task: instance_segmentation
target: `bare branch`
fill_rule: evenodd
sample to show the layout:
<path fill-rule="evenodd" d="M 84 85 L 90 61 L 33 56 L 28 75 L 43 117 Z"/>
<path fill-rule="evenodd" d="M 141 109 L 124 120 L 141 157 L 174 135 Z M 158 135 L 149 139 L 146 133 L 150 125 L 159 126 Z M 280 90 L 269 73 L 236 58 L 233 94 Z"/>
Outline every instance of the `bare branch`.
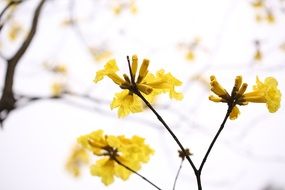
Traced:
<path fill-rule="evenodd" d="M 4 87 L 2 96 L 0 100 L 0 114 L 1 120 L 0 118 L 1 124 L 6 117 L 5 118 L 1 118 L 2 112 L 8 113 L 4 115 L 6 115 L 15 108 L 16 99 L 15 99 L 13 91 L 13 86 L 15 70 L 18 63 L 22 57 L 25 53 L 27 49 L 30 45 L 36 33 L 38 24 L 39 17 L 43 6 L 46 1 L 47 0 L 41 0 L 38 5 L 34 13 L 31 28 L 26 38 L 23 43 L 16 52 L 15 55 L 10 58 L 7 62 L 7 66 L 5 78 Z"/>
<path fill-rule="evenodd" d="M 10 1 L 4 8 L 0 13 L 0 23 L 2 19 L 2 18 L 4 15 L 9 9 L 10 8 L 15 5 L 17 5 L 23 2 L 25 0 L 17 0 L 13 1 Z M 3 22 L 4 23 L 0 24 L 0 31 L 1 31 L 5 23 Z"/>

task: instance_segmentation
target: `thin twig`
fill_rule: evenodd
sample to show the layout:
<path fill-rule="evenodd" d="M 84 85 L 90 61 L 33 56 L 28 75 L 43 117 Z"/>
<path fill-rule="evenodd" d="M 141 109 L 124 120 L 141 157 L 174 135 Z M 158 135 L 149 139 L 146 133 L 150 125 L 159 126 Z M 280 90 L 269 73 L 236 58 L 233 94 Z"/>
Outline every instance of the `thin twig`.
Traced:
<path fill-rule="evenodd" d="M 184 161 L 184 159 L 181 159 L 180 165 L 176 174 L 173 186 L 173 190 L 175 190 L 176 186 L 176 183 L 179 176 L 180 172 L 182 168 L 182 165 Z"/>
<path fill-rule="evenodd" d="M 0 31 L 1 31 L 5 23 L 4 24 L 4 20 L 3 23 L 1 23 L 2 18 L 4 15 L 9 9 L 11 7 L 14 5 L 17 5 L 23 2 L 23 0 L 19 0 L 17 1 L 10 1 L 4 8 L 0 13 L 0 24 L 1 22 L 0 26 Z M 7 19 L 6 20 L 7 22 Z"/>
<path fill-rule="evenodd" d="M 199 171 L 202 172 L 203 167 L 213 147 L 217 139 L 222 131 L 229 116 L 233 108 L 234 107 L 230 106 L 229 107 L 222 123 L 218 131 L 212 141 L 203 159 L 199 168 Z"/>
<path fill-rule="evenodd" d="M 198 186 L 198 190 L 202 190 L 201 175 L 203 167 L 204 166 L 211 151 L 215 143 L 223 129 L 224 129 L 225 125 L 226 122 L 235 104 L 234 103 L 230 103 L 228 106 L 228 109 L 223 121 L 218 131 L 214 137 L 209 147 L 208 148 L 206 153 L 204 157 L 198 170 L 196 174 L 196 178 Z"/>
<path fill-rule="evenodd" d="M 156 188 L 156 189 L 161 190 L 161 188 L 160 188 L 152 182 L 145 177 L 140 174 L 134 170 L 124 164 L 117 159 L 115 158 L 113 158 L 114 160 L 115 161 L 120 165 L 127 169 L 128 170 L 134 173 L 150 184 Z"/>
<path fill-rule="evenodd" d="M 19 0 L 17 1 L 10 1 L 4 8 L 1 12 L 0 15 L 0 22 L 2 17 L 4 14 L 5 14 L 8 9 L 14 5 L 15 5 L 19 4 L 23 2 L 23 0 Z"/>

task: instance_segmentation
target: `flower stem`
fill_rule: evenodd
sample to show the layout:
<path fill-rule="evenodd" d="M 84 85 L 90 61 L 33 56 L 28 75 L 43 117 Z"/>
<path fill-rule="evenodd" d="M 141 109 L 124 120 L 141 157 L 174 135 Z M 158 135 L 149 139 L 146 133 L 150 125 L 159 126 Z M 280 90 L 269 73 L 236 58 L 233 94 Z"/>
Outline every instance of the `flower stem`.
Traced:
<path fill-rule="evenodd" d="M 127 56 L 128 65 L 131 79 L 132 87 L 134 88 L 130 89 L 134 94 L 135 94 L 141 98 L 142 100 L 147 106 L 156 116 L 157 118 L 163 125 L 167 130 L 178 145 L 181 150 L 186 156 L 186 158 L 190 164 L 196 176 L 197 171 L 198 171 L 195 166 L 189 155 L 187 155 L 187 153 L 185 149 L 182 144 L 177 137 L 164 120 L 159 114 L 152 106 L 148 101 L 141 93 L 137 87 L 136 83 L 135 82 L 134 76 L 132 74 L 131 70 L 131 66 L 129 58 L 129 56 Z"/>
<path fill-rule="evenodd" d="M 220 134 L 224 128 L 225 126 L 225 124 L 235 104 L 231 103 L 233 104 L 229 104 L 227 112 L 221 125 L 220 126 L 220 127 L 213 139 L 204 157 L 198 170 L 195 174 L 196 174 L 197 183 L 198 187 L 198 190 L 202 190 L 201 175 L 203 167 L 204 166 L 211 151 Z"/>
<path fill-rule="evenodd" d="M 215 136 L 212 141 L 204 157 L 198 170 L 200 174 L 202 171 L 203 167 L 206 162 L 209 155 L 214 145 L 220 134 L 224 128 L 226 122 L 233 108 L 233 106 L 231 105 L 229 105 L 227 112 L 221 125 Z"/>
<path fill-rule="evenodd" d="M 134 89 L 137 91 L 133 92 L 140 97 L 149 108 L 155 114 L 157 118 L 163 125 L 167 130 L 178 145 L 183 153 L 186 155 L 187 155 L 186 158 L 190 164 L 196 174 L 196 172 L 197 170 L 193 162 L 189 156 L 188 156 L 186 151 L 182 144 L 177 137 L 166 123 L 163 119 L 158 113 L 152 106 L 145 98 L 140 92 L 138 89 Z"/>
<path fill-rule="evenodd" d="M 177 174 L 176 174 L 173 186 L 173 190 L 175 190 L 176 186 L 176 183 L 179 176 L 180 172 L 182 168 L 182 166 L 184 159 L 181 159 L 180 165 L 178 169 Z"/>
<path fill-rule="evenodd" d="M 160 188 L 152 182 L 145 177 L 140 174 L 126 165 L 119 161 L 118 159 L 114 158 L 113 158 L 118 164 L 130 171 L 134 173 L 150 184 L 154 187 L 159 190 L 161 190 L 161 188 Z"/>

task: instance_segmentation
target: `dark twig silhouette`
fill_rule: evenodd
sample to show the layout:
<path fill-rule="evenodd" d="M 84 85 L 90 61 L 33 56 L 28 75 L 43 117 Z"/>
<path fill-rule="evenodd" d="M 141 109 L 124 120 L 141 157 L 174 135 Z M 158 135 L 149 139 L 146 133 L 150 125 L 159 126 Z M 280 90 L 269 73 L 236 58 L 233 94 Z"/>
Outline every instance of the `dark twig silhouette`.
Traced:
<path fill-rule="evenodd" d="M 13 90 L 14 77 L 15 73 L 16 67 L 30 45 L 36 33 L 40 14 L 42 10 L 43 6 L 46 1 L 47 0 L 41 0 L 35 10 L 32 22 L 31 28 L 26 38 L 19 48 L 13 56 L 7 60 L 7 64 L 5 77 L 4 86 L 2 94 L 0 101 L 0 126 L 2 127 L 3 122 L 7 117 L 10 112 L 15 109 L 16 99 Z"/>

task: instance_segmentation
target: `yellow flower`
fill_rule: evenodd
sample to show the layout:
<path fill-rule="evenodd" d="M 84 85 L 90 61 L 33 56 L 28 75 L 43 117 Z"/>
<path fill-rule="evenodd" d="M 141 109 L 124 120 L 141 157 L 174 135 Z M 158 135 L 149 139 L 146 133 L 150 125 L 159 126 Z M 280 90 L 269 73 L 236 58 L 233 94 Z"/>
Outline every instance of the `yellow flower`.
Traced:
<path fill-rule="evenodd" d="M 65 85 L 61 82 L 54 82 L 51 87 L 52 95 L 52 96 L 57 97 L 61 96 L 62 94 L 65 90 Z"/>
<path fill-rule="evenodd" d="M 8 32 L 8 36 L 9 40 L 14 41 L 17 39 L 21 32 L 23 32 L 23 28 L 22 27 L 19 23 L 15 22 L 13 22 L 10 27 L 9 31 Z"/>
<path fill-rule="evenodd" d="M 134 95 L 128 90 L 124 90 L 121 92 L 116 94 L 111 104 L 111 109 L 118 108 L 119 117 L 123 117 L 128 115 L 129 113 L 133 113 L 142 112 L 143 110 L 143 103 L 138 96 Z"/>
<path fill-rule="evenodd" d="M 67 69 L 66 65 L 60 64 L 61 65 L 57 65 L 52 68 L 52 71 L 56 73 L 65 74 L 67 74 Z"/>
<path fill-rule="evenodd" d="M 104 49 L 100 49 L 95 47 L 91 47 L 90 49 L 89 47 L 89 50 L 91 54 L 95 61 L 99 62 L 108 59 L 106 58 L 111 58 L 109 57 L 113 54 L 112 53 L 110 50 Z"/>
<path fill-rule="evenodd" d="M 112 10 L 115 15 L 119 15 L 122 11 L 123 7 L 122 5 L 118 5 L 114 6 Z"/>
<path fill-rule="evenodd" d="M 260 50 L 258 48 L 255 52 L 254 56 L 254 60 L 257 61 L 261 61 L 263 56 Z"/>
<path fill-rule="evenodd" d="M 118 177 L 124 180 L 128 179 L 132 172 L 125 167 L 131 168 L 132 170 L 137 171 L 141 168 L 141 164 L 149 161 L 150 155 L 154 153 L 154 152 L 149 146 L 145 144 L 144 139 L 138 136 L 134 136 L 131 138 L 126 138 L 124 135 L 118 136 L 109 135 L 111 136 L 104 135 L 104 132 L 101 130 L 98 130 L 90 134 L 82 136 L 78 138 L 78 142 L 87 150 L 91 151 L 95 155 L 103 158 L 97 160 L 96 163 L 91 166 L 90 170 L 92 175 L 96 176 L 101 177 L 101 181 L 106 185 L 108 185 L 114 182 L 115 177 Z"/>
<path fill-rule="evenodd" d="M 246 93 L 245 92 L 247 88 L 247 84 L 242 82 L 242 76 L 237 76 L 235 80 L 235 84 L 231 93 L 231 95 L 219 84 L 214 76 L 211 76 L 211 89 L 217 96 L 212 95 L 208 98 L 214 102 L 222 102 L 226 103 L 230 106 L 232 106 L 232 110 L 230 114 L 230 119 L 236 119 L 240 113 L 237 105 L 246 105 L 250 102 L 255 103 L 266 103 L 268 109 L 271 113 L 275 112 L 279 109 L 281 100 L 281 93 L 278 87 L 278 83 L 276 79 L 272 77 L 267 77 L 264 82 L 264 83 L 260 81 L 258 76 L 256 80 L 256 85 L 253 86 L 253 91 Z"/>
<path fill-rule="evenodd" d="M 271 10 L 267 10 L 266 17 L 267 22 L 270 24 L 276 23 L 275 22 L 275 17 L 272 11 Z"/>
<path fill-rule="evenodd" d="M 253 57 L 255 61 L 261 61 L 263 57 L 263 55 L 261 51 L 261 42 L 259 40 L 255 40 L 257 41 L 254 41 L 255 50 L 254 57 Z"/>
<path fill-rule="evenodd" d="M 51 62 L 47 61 L 43 63 L 44 68 L 48 71 L 53 73 L 58 74 L 66 75 L 68 70 L 66 65 L 61 63 Z"/>
<path fill-rule="evenodd" d="M 257 76 L 256 80 L 256 84 L 257 85 L 253 86 L 253 91 L 248 93 L 246 93 L 241 97 L 241 101 L 246 102 L 265 103 L 266 103 L 268 110 L 272 113 L 277 111 L 280 107 L 281 97 L 281 93 L 279 89 L 278 88 L 278 83 L 276 79 L 272 77 L 267 77 L 264 82 L 264 83 L 261 82 Z"/>
<path fill-rule="evenodd" d="M 232 112 L 231 110 L 230 116 L 229 116 L 231 120 L 233 120 L 237 119 L 239 114 L 240 114 L 239 108 L 236 106 L 234 106 Z"/>
<path fill-rule="evenodd" d="M 121 14 L 123 11 L 128 10 L 133 14 L 136 14 L 138 12 L 138 8 L 135 0 L 130 0 L 127 2 L 128 1 L 124 2 L 114 1 L 115 2 L 112 9 L 114 14 L 117 15 Z"/>
<path fill-rule="evenodd" d="M 138 10 L 138 8 L 135 2 L 136 1 L 131 1 L 129 8 L 131 13 L 133 14 L 137 14 Z"/>
<path fill-rule="evenodd" d="M 163 69 L 159 70 L 155 75 L 148 71 L 149 61 L 150 60 L 144 59 L 138 73 L 138 59 L 136 55 L 132 56 L 131 72 L 132 76 L 130 78 L 126 73 L 121 77 L 117 75 L 118 68 L 115 60 L 114 59 L 107 62 L 107 63 L 102 70 L 97 71 L 96 76 L 93 82 L 97 82 L 101 80 L 106 76 L 113 80 L 123 91 L 116 94 L 111 104 L 111 108 L 118 108 L 118 113 L 119 117 L 123 117 L 131 113 L 135 113 L 143 111 L 143 103 L 141 99 L 136 95 L 136 88 L 142 93 L 145 98 L 151 102 L 158 95 L 162 93 L 168 93 L 170 98 L 181 100 L 183 97 L 182 93 L 176 92 L 175 87 L 179 86 L 183 83 L 177 79 L 169 73 L 165 73 Z M 131 78 L 135 79 L 134 80 L 135 84 L 132 83 Z"/>
<path fill-rule="evenodd" d="M 256 22 L 260 23 L 261 22 L 263 21 L 263 16 L 260 14 L 256 14 L 255 17 Z"/>
<path fill-rule="evenodd" d="M 101 80 L 106 76 L 107 76 L 113 80 L 116 80 L 114 81 L 116 84 L 120 84 L 124 82 L 123 78 L 122 81 L 119 76 L 115 73 L 119 70 L 118 68 L 115 60 L 113 58 L 111 61 L 110 59 L 104 67 L 105 68 L 96 72 L 96 78 L 95 76 L 94 82 L 97 82 Z"/>
<path fill-rule="evenodd" d="M 195 59 L 195 55 L 193 51 L 192 50 L 188 50 L 190 51 L 187 51 L 186 56 L 185 56 L 187 60 L 192 61 Z"/>
<path fill-rule="evenodd" d="M 75 146 L 73 149 L 71 154 L 65 166 L 66 170 L 71 173 L 74 177 L 79 177 L 81 173 L 80 172 L 81 166 L 89 163 L 89 156 L 87 152 L 81 147 L 79 146 Z"/>
<path fill-rule="evenodd" d="M 259 9 L 265 7 L 264 0 L 256 0 L 252 2 L 251 3 L 252 7 L 253 7 L 257 9 Z"/>

